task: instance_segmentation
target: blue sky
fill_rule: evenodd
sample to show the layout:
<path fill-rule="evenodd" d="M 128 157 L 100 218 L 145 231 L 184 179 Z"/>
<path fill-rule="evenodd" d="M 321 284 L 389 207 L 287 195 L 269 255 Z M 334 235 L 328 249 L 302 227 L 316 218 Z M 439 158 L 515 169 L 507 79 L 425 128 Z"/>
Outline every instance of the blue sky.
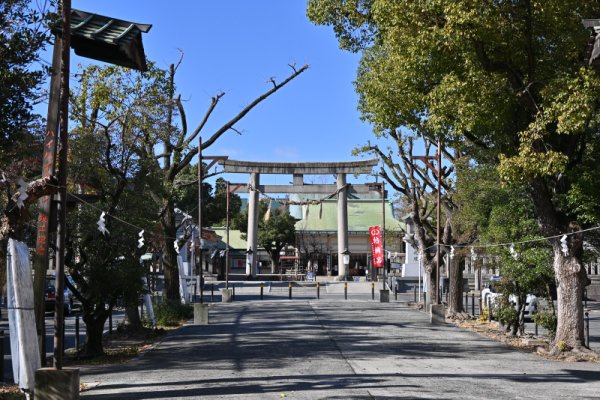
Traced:
<path fill-rule="evenodd" d="M 213 132 L 259 95 L 270 88 L 269 79 L 283 80 L 292 71 L 287 64 L 310 65 L 310 69 L 261 104 L 235 126 L 243 135 L 230 131 L 205 152 L 209 155 L 228 155 L 231 159 L 261 161 L 340 161 L 357 159 L 350 154 L 353 148 L 366 143 L 372 136 L 371 127 L 360 120 L 353 84 L 360 55 L 341 51 L 331 28 L 315 26 L 306 18 L 306 2 L 299 0 L 267 0 L 171 1 L 73 0 L 73 8 L 142 23 L 149 23 L 154 26 L 143 38 L 147 57 L 165 68 L 179 59 L 179 48 L 185 55 L 176 77 L 178 90 L 184 100 L 189 125 L 195 127 L 203 116 L 213 96 L 220 92 L 225 92 L 202 136 L 208 138 Z M 286 183 L 292 179 L 288 176 L 271 176 L 260 179 L 264 183 Z M 232 181 L 246 182 L 247 175 L 224 176 Z M 78 64 L 88 62 L 72 53 L 72 69 Z"/>

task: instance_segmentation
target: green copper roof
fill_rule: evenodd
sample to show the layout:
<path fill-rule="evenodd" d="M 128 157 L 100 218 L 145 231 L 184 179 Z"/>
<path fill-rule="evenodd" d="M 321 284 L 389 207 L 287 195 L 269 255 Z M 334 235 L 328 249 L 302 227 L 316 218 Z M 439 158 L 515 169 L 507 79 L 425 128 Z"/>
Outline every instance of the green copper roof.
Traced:
<path fill-rule="evenodd" d="M 303 205 L 303 219 L 297 222 L 295 226 L 297 231 L 337 231 L 337 200 L 327 200 L 322 203 L 317 205 Z M 370 226 L 382 225 L 382 205 L 381 200 L 348 200 L 348 232 L 367 232 Z M 386 230 L 404 230 L 405 224 L 397 220 L 393 216 L 391 203 L 385 201 L 385 226 Z"/>
<path fill-rule="evenodd" d="M 145 55 L 142 40 L 142 33 L 147 33 L 152 25 L 131 22 L 101 15 L 74 9 L 71 12 L 71 46 L 77 55 L 143 71 L 147 70 Z M 62 31 L 60 21 L 56 28 L 58 32 Z"/>
<path fill-rule="evenodd" d="M 241 238 L 242 232 L 238 230 L 233 230 L 229 229 L 229 248 L 232 249 L 242 250 L 246 250 L 247 241 Z M 219 248 L 225 249 L 226 245 L 226 231 L 225 227 L 211 227 L 210 229 L 215 231 L 215 233 L 221 237 L 221 241 L 219 243 Z"/>

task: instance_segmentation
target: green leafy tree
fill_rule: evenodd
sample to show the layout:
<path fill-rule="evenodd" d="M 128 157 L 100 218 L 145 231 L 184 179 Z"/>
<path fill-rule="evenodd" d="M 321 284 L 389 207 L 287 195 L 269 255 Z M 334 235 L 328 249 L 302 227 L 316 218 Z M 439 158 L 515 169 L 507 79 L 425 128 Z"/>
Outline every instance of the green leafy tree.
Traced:
<path fill-rule="evenodd" d="M 0 258 L 6 259 L 7 239 L 11 238 L 24 241 L 33 248 L 35 239 L 35 226 L 29 221 L 36 216 L 36 203 L 39 198 L 53 194 L 56 190 L 56 180 L 51 177 L 40 179 L 43 131 L 41 117 L 35 113 L 33 107 L 43 100 L 42 83 L 48 72 L 47 68 L 41 64 L 40 53 L 49 42 L 50 34 L 46 26 L 50 19 L 50 10 L 55 2 L 45 1 L 35 3 L 23 0 L 9 0 L 0 2 L 0 169 L 2 193 L 0 197 Z M 39 289 L 35 291 L 36 320 L 38 335 L 41 339 L 43 319 L 43 295 L 44 273 L 36 275 L 34 286 Z M 20 178 L 29 183 L 28 195 L 23 208 L 17 207 L 15 201 Z M 0 268 L 0 286 L 4 286 L 6 279 L 6 268 Z"/>
<path fill-rule="evenodd" d="M 221 178 L 216 179 L 214 195 L 211 200 L 206 206 L 206 220 L 208 226 L 226 226 L 227 210 L 227 182 Z M 235 219 L 241 213 L 242 201 L 239 195 L 230 192 L 229 197 L 229 203 L 230 219 Z"/>
<path fill-rule="evenodd" d="M 502 294 L 502 308 L 499 318 L 513 335 L 524 332 L 524 314 L 527 295 L 532 294 L 542 297 L 550 298 L 550 286 L 555 282 L 550 248 L 542 241 L 532 201 L 521 185 L 502 185 L 497 170 L 491 165 L 465 165 L 458 169 L 459 176 L 455 198 L 460 205 L 455 217 L 458 236 L 462 235 L 467 238 L 478 238 L 481 245 L 500 243 L 513 243 L 513 254 L 508 246 L 498 247 L 482 247 L 487 251 L 484 255 L 498 261 L 500 272 L 504 282 L 497 287 Z M 516 299 L 518 308 L 508 300 Z"/>
<path fill-rule="evenodd" d="M 579 210 L 563 200 L 584 184 L 585 171 L 594 177 L 598 168 L 600 75 L 597 70 L 583 64 L 583 54 L 588 44 L 589 34 L 581 23 L 581 18 L 598 18 L 600 6 L 594 1 L 485 1 L 425 2 L 378 0 L 353 1 L 333 0 L 309 0 L 308 15 L 315 23 L 332 25 L 343 48 L 363 53 L 356 84 L 363 116 L 373 123 L 377 132 L 403 127 L 421 132 L 428 132 L 466 153 L 477 163 L 494 163 L 504 182 L 524 184 L 532 201 L 540 231 L 552 247 L 554 270 L 558 284 L 558 326 L 551 352 L 556 353 L 567 349 L 584 350 L 582 293 L 589 281 L 582 264 L 584 238 L 581 229 L 589 225 L 589 219 L 580 218 Z M 568 234 L 568 251 L 563 253 L 559 239 L 562 234 Z"/>
<path fill-rule="evenodd" d="M 39 53 L 48 44 L 49 34 L 45 26 L 48 20 L 51 3 L 39 3 L 40 9 L 34 8 L 29 0 L 7 0 L 0 2 L 0 177 L 0 187 L 1 191 L 0 202 L 0 258 L 6 259 L 6 241 L 11 238 L 31 243 L 34 238 L 32 234 L 33 227 L 27 224 L 34 210 L 38 196 L 43 196 L 53 192 L 52 187 L 41 188 L 44 183 L 57 183 L 47 179 L 30 182 L 40 175 L 41 168 L 42 140 L 41 118 L 33 112 L 33 106 L 39 101 L 42 94 L 41 85 L 47 72 L 40 65 Z M 19 189 L 18 180 L 19 176 L 31 183 L 24 209 L 16 207 L 15 196 Z M 0 287 L 6 283 L 6 268 L 0 268 Z"/>
<path fill-rule="evenodd" d="M 225 226 L 226 222 L 227 195 L 226 182 L 223 178 L 217 178 L 214 189 L 207 181 L 203 182 L 202 203 L 202 221 L 204 228 L 215 226 Z M 183 171 L 178 178 L 178 191 L 175 202 L 176 206 L 189 214 L 192 214 L 191 210 L 197 213 L 198 202 L 197 181 L 197 165 L 191 165 Z M 241 201 L 240 196 L 234 193 L 230 193 L 229 199 L 230 205 L 230 217 L 235 218 L 241 211 Z"/>
<path fill-rule="evenodd" d="M 47 72 L 41 67 L 39 54 L 49 42 L 50 37 L 46 25 L 49 19 L 50 2 L 40 2 L 41 9 L 35 9 L 29 0 L 7 0 L 0 3 L 0 168 L 5 169 L 18 160 L 23 160 L 28 157 L 38 157 L 41 152 L 41 136 L 43 132 L 40 128 L 41 121 L 39 116 L 34 114 L 33 106 L 40 101 L 42 84 Z"/>
<path fill-rule="evenodd" d="M 268 252 L 271 260 L 271 273 L 278 273 L 280 255 L 281 251 L 288 245 L 294 245 L 296 241 L 295 223 L 298 221 L 290 215 L 286 208 L 279 208 L 270 209 L 270 204 L 262 200 L 259 204 L 259 221 L 257 243 Z M 232 223 L 233 229 L 238 229 L 245 234 L 247 233 L 248 217 L 248 210 L 247 208 L 235 218 Z"/>
<path fill-rule="evenodd" d="M 268 252 L 271 259 L 271 273 L 280 273 L 275 269 L 279 267 L 280 252 L 288 245 L 293 245 L 295 242 L 295 223 L 298 221 L 290 215 L 287 210 L 281 208 L 277 208 L 270 211 L 270 216 L 259 221 L 258 243 Z"/>
<path fill-rule="evenodd" d="M 176 207 L 191 215 L 197 216 L 198 200 L 198 168 L 197 164 L 190 164 L 180 172 L 175 182 L 173 197 Z M 211 226 L 210 222 L 206 219 L 211 216 L 207 212 L 207 205 L 214 202 L 213 189 L 209 182 L 203 181 L 202 192 L 202 219 L 204 227 Z"/>
<path fill-rule="evenodd" d="M 132 79 L 132 73 L 119 73 L 115 66 L 96 70 L 93 84 L 82 82 L 80 95 L 73 103 L 73 108 L 82 127 L 104 120 L 103 127 L 105 132 L 114 126 L 124 125 L 134 120 L 138 112 L 144 115 L 143 125 L 135 125 L 135 140 L 124 142 L 123 148 L 129 148 L 139 170 L 136 175 L 147 183 L 143 186 L 148 198 L 154 201 L 163 239 L 161 249 L 165 271 L 165 288 L 167 299 L 180 300 L 177 254 L 172 244 L 178 229 L 175 217 L 176 203 L 190 204 L 192 191 L 183 187 L 190 183 L 189 178 L 193 173 L 190 167 L 192 161 L 198 154 L 198 138 L 224 94 L 220 93 L 213 97 L 204 116 L 193 131 L 188 131 L 188 122 L 180 96 L 176 96 L 175 77 L 179 64 L 171 65 L 168 72 L 151 66 L 149 72 L 141 75 L 145 79 L 133 79 L 131 86 L 126 83 Z M 279 84 L 272 79 L 272 87 L 252 101 L 232 118 L 209 135 L 201 144 L 202 150 L 207 149 L 229 130 L 235 130 L 234 125 L 256 106 L 305 71 L 308 66 L 297 69 L 292 65 L 293 72 Z M 107 99 L 111 101 L 112 107 L 118 109 L 119 104 L 131 105 L 132 113 L 113 113 L 112 109 L 104 110 L 98 105 L 106 104 Z M 125 100 L 133 93 L 142 93 L 144 96 L 134 96 L 131 102 Z M 104 187 L 99 181 L 95 187 Z M 175 121 L 178 116 L 180 120 L 179 126 Z"/>
<path fill-rule="evenodd" d="M 514 255 L 510 254 L 506 249 L 500 253 L 501 269 L 504 285 L 500 285 L 500 290 L 502 294 L 503 308 L 511 310 L 500 320 L 506 325 L 506 329 L 513 335 L 524 335 L 525 323 L 524 314 L 527 297 L 530 293 L 545 298 L 552 304 L 549 291 L 550 284 L 554 282 L 554 273 L 552 269 L 552 258 L 549 248 L 539 247 L 516 246 Z M 512 299 L 516 300 L 516 305 L 511 303 Z"/>
<path fill-rule="evenodd" d="M 96 224 L 100 215 L 95 208 L 83 207 L 79 210 L 69 214 L 69 250 L 66 255 L 67 270 L 75 282 L 75 286 L 68 285 L 82 305 L 82 318 L 86 326 L 86 341 L 84 349 L 84 356 L 96 356 L 104 353 L 102 341 L 105 323 L 113 309 L 118 305 L 138 305 L 142 289 L 142 277 L 146 274 L 139 261 L 141 254 L 137 247 L 137 233 L 128 226 L 110 216 L 106 217 L 106 226 L 111 234 L 105 235 L 98 231 Z M 130 205 L 136 204 L 140 199 L 130 193 L 121 197 L 122 202 L 130 201 Z M 129 220 L 134 212 L 139 212 L 140 208 L 129 208 L 127 214 Z M 104 206 L 110 210 L 110 205 L 96 202 L 95 206 Z M 113 209 L 113 215 L 118 213 Z"/>
<path fill-rule="evenodd" d="M 154 98 L 160 93 L 161 81 L 165 74 L 151 65 L 149 72 L 140 73 L 114 66 L 101 67 L 90 66 L 83 70 L 80 84 L 75 88 L 71 101 L 75 125 L 71 132 L 71 178 L 73 187 L 92 202 L 80 202 L 76 211 L 69 213 L 69 254 L 66 265 L 76 284 L 72 289 L 81 302 L 87 337 L 85 353 L 90 356 L 103 354 L 102 341 L 103 325 L 118 301 L 126 306 L 128 321 L 135 330 L 141 328 L 137 307 L 142 288 L 142 277 L 144 273 L 139 261 L 143 249 L 138 249 L 138 233 L 143 228 L 146 232 L 145 240 L 160 244 L 162 238 L 149 238 L 157 219 L 155 206 L 150 197 L 149 191 L 158 184 L 152 173 L 153 165 L 139 155 L 143 153 L 140 145 L 164 119 L 160 116 L 163 109 L 161 102 Z M 109 234 L 99 232 L 97 224 L 101 211 L 106 211 L 105 224 Z"/>

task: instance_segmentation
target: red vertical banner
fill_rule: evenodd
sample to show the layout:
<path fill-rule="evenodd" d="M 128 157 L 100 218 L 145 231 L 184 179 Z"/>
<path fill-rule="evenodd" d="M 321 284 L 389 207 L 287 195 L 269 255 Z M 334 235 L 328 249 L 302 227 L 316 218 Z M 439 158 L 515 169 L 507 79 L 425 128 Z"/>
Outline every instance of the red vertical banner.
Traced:
<path fill-rule="evenodd" d="M 40 211 L 38 217 L 38 231 L 36 245 L 36 251 L 39 256 L 44 257 L 47 255 L 48 245 L 50 210 L 51 211 L 50 205 L 51 201 L 50 196 L 45 196 L 39 199 L 39 205 Z M 42 170 L 42 176 L 47 177 L 55 174 L 56 142 L 56 133 L 52 130 L 48 130 L 45 137 Z"/>
<path fill-rule="evenodd" d="M 373 227 L 369 227 L 369 231 L 372 253 L 373 267 L 380 268 L 384 267 L 384 260 L 382 242 L 381 234 L 381 230 L 380 226 L 375 226 Z"/>

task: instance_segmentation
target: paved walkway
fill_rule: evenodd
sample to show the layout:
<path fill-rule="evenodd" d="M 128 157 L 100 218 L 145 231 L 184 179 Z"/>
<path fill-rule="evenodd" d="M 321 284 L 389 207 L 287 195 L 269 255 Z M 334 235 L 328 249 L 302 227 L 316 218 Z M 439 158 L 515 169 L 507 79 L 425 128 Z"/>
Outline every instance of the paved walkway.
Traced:
<path fill-rule="evenodd" d="M 92 388 L 81 395 L 85 399 L 415 399 L 600 399 L 600 364 L 551 362 L 530 354 L 520 352 L 450 325 L 430 325 L 427 315 L 395 303 L 378 303 L 371 301 L 263 300 L 210 305 L 210 325 L 199 326 L 187 325 L 170 334 L 154 349 L 124 365 L 112 366 L 88 366 L 81 370 L 81 381 Z"/>

